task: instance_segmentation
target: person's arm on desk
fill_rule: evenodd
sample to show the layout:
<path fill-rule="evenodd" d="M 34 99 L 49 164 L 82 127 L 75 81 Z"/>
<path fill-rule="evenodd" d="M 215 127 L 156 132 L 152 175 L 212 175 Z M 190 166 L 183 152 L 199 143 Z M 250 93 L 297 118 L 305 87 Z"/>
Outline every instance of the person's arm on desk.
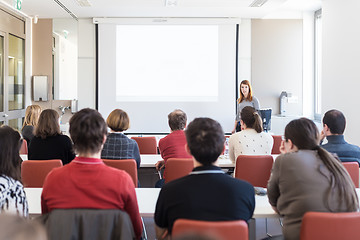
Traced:
<path fill-rule="evenodd" d="M 163 167 L 164 169 L 165 163 L 165 161 L 163 160 L 159 161 L 155 164 L 155 166 L 157 171 L 160 171 Z"/>

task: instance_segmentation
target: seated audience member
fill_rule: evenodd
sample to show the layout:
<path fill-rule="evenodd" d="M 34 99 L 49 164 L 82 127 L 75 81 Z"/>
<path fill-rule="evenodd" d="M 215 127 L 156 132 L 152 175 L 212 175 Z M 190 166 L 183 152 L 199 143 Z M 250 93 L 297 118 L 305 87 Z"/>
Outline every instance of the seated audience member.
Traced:
<path fill-rule="evenodd" d="M 124 171 L 106 166 L 100 158 L 101 150 L 106 139 L 107 131 L 107 127 L 101 115 L 96 110 L 88 109 L 83 109 L 73 115 L 70 121 L 70 127 L 69 131 L 74 144 L 74 148 L 78 155 L 72 162 L 65 166 L 51 171 L 45 180 L 41 199 L 42 213 L 44 214 L 56 209 L 69 209 L 78 208 L 101 209 L 119 209 L 128 213 L 132 222 L 136 237 L 140 238 L 142 231 L 142 225 L 138 207 L 134 185 L 130 176 Z"/>
<path fill-rule="evenodd" d="M 120 109 L 116 109 L 111 112 L 106 121 L 108 126 L 111 130 L 103 147 L 101 154 L 101 159 L 135 159 L 137 165 L 139 169 L 141 160 L 138 146 L 136 141 L 125 136 L 122 132 L 127 130 L 130 125 L 130 121 L 128 116 L 126 112 Z"/>
<path fill-rule="evenodd" d="M 13 216 L 2 214 L 0 217 L 0 239 L 5 240 L 47 240 L 46 230 L 39 222 L 32 220 L 25 219 L 17 216 Z"/>
<path fill-rule="evenodd" d="M 21 133 L 23 137 L 27 142 L 28 147 L 29 146 L 31 141 L 34 136 L 34 129 L 37 125 L 39 117 L 41 113 L 41 107 L 38 105 L 29 105 L 26 109 L 24 121 Z"/>
<path fill-rule="evenodd" d="M 39 119 L 38 124 L 35 129 L 35 135 L 30 144 L 28 148 L 28 160 L 40 160 L 61 159 L 64 166 L 73 160 L 75 156 L 73 149 L 72 143 L 69 137 L 61 134 L 59 122 L 59 114 L 55 110 L 51 109 L 45 109 L 40 115 Z"/>
<path fill-rule="evenodd" d="M 168 116 L 168 122 L 171 132 L 170 134 L 163 138 L 159 142 L 159 148 L 161 156 L 163 159 L 162 161 L 158 161 L 155 166 L 157 170 L 161 169 L 165 166 L 165 162 L 170 158 L 191 158 L 191 155 L 188 154 L 185 149 L 186 141 L 185 132 L 184 134 L 184 129 L 186 125 L 187 118 L 186 113 L 179 109 L 172 111 Z"/>
<path fill-rule="evenodd" d="M 23 217 L 28 217 L 28 205 L 26 197 L 21 180 L 21 169 L 20 171 L 22 161 L 19 155 L 19 151 L 22 143 L 21 138 L 19 133 L 8 126 L 2 126 L 0 129 L 0 198 L 0 213 L 5 213 L 16 214 Z"/>
<path fill-rule="evenodd" d="M 157 201 L 155 213 L 156 234 L 158 239 L 162 239 L 166 234 L 166 230 L 170 235 L 175 220 L 181 218 L 197 220 L 214 221 L 241 220 L 240 219 L 247 221 L 252 217 L 255 205 L 255 199 L 253 186 L 244 181 L 233 178 L 222 171 L 219 167 L 215 166 L 219 156 L 224 150 L 224 133 L 219 123 L 209 118 L 197 118 L 190 123 L 185 132 L 187 143 L 186 148 L 188 153 L 193 156 L 195 168 L 189 175 L 165 184 L 161 190 Z"/>
<path fill-rule="evenodd" d="M 234 134 L 230 136 L 229 143 L 229 156 L 232 162 L 235 163 L 238 156 L 241 155 L 270 155 L 272 150 L 273 142 L 273 138 L 269 133 L 263 132 L 262 122 L 261 118 L 258 113 L 253 107 L 248 106 L 243 108 L 241 112 L 241 118 L 240 122 L 241 126 L 241 131 Z"/>
<path fill-rule="evenodd" d="M 353 183 L 346 170 L 337 159 L 323 148 L 319 146 L 319 134 L 316 126 L 310 119 L 302 118 L 290 122 L 285 129 L 285 139 L 282 143 L 280 149 L 282 153 L 275 161 L 267 188 L 268 198 L 275 211 L 279 213 L 283 218 L 283 234 L 286 240 L 299 239 L 302 219 L 303 215 L 309 211 L 324 212 L 346 212 L 357 211 L 359 207 L 358 198 Z"/>
<path fill-rule="evenodd" d="M 331 110 L 326 112 L 323 118 L 323 128 L 321 136 L 322 140 L 326 137 L 328 143 L 321 146 L 328 151 L 337 155 L 342 162 L 348 162 L 352 161 L 360 163 L 360 147 L 358 146 L 347 143 L 344 139 L 344 135 L 343 135 L 345 128 L 346 124 L 346 120 L 344 116 L 340 111 L 336 110 Z"/>

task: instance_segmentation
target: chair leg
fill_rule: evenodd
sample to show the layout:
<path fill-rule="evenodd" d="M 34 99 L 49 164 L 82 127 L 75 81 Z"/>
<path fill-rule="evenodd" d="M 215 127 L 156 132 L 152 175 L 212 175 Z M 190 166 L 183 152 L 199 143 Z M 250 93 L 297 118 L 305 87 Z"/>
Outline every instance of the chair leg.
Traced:
<path fill-rule="evenodd" d="M 266 217 L 265 219 L 265 224 L 266 234 L 268 237 L 272 237 L 273 236 L 269 233 L 268 232 L 268 222 Z"/>
<path fill-rule="evenodd" d="M 145 240 L 149 239 L 147 237 L 146 227 L 145 226 L 143 217 L 141 217 L 143 228 L 143 239 Z"/>

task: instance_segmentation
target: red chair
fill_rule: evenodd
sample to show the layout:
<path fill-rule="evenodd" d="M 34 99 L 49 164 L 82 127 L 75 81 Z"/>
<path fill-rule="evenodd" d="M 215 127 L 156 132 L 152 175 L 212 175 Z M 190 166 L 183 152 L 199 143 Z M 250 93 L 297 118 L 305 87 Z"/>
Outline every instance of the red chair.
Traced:
<path fill-rule="evenodd" d="M 22 162 L 21 169 L 21 176 L 24 187 L 29 187 L 36 188 L 43 187 L 43 184 L 46 177 L 49 172 L 54 168 L 63 166 L 62 162 L 59 158 L 54 160 L 27 160 Z"/>
<path fill-rule="evenodd" d="M 273 140 L 273 145 L 272 149 L 271 154 L 280 154 L 281 152 L 280 153 L 280 148 L 282 140 L 282 136 L 280 135 L 272 135 L 274 142 Z"/>
<path fill-rule="evenodd" d="M 138 177 L 136 161 L 133 159 L 122 159 L 118 160 L 108 159 L 102 159 L 105 164 L 111 167 L 126 171 L 129 174 L 133 181 L 135 187 L 138 186 Z"/>
<path fill-rule="evenodd" d="M 358 212 L 335 213 L 323 212 L 307 212 L 304 216 L 302 221 L 300 237 L 301 240 L 319 240 L 323 239 L 330 240 L 337 240 L 341 239 L 352 240 L 356 240 L 360 239 L 360 213 Z"/>
<path fill-rule="evenodd" d="M 171 158 L 166 161 L 164 175 L 165 183 L 167 183 L 173 180 L 183 177 L 187 175 L 192 171 L 194 167 L 194 163 L 192 159 L 180 158 Z"/>
<path fill-rule="evenodd" d="M 345 167 L 349 174 L 356 188 L 359 188 L 359 166 L 357 162 L 342 162 L 343 166 Z"/>
<path fill-rule="evenodd" d="M 229 240 L 248 240 L 248 227 L 247 223 L 243 220 L 229 221 L 204 221 L 183 219 L 178 219 L 174 223 L 172 231 L 172 237 L 174 238 L 182 235 L 188 233 L 200 234 L 208 236 L 217 237 L 220 239 Z"/>
<path fill-rule="evenodd" d="M 235 178 L 241 179 L 247 181 L 253 185 L 253 186 L 267 188 L 267 183 L 270 177 L 271 171 L 273 164 L 273 157 L 270 155 L 239 155 L 236 161 Z"/>
<path fill-rule="evenodd" d="M 28 150 L 27 141 L 24 139 L 23 138 L 22 144 L 20 149 L 19 154 L 28 154 Z"/>
<path fill-rule="evenodd" d="M 131 137 L 131 139 L 133 139 L 137 142 L 139 149 L 140 154 L 157 154 L 157 142 L 155 137 Z"/>

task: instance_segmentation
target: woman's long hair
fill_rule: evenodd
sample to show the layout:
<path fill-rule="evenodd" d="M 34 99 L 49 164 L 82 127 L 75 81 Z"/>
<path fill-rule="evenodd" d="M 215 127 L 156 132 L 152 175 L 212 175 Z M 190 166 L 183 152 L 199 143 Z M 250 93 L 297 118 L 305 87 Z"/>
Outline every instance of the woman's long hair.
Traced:
<path fill-rule="evenodd" d="M 261 133 L 263 131 L 262 122 L 261 118 L 258 113 L 253 107 L 247 106 L 243 108 L 240 114 L 241 115 L 241 119 L 246 125 L 246 127 L 250 128 L 255 129 L 257 133 Z"/>
<path fill-rule="evenodd" d="M 15 130 L 8 126 L 2 126 L 0 129 L 0 174 L 10 177 L 16 180 L 20 181 L 21 177 L 20 167 L 22 161 L 20 157 L 19 152 L 22 142 L 21 136 L 20 136 L 19 132 Z"/>
<path fill-rule="evenodd" d="M 22 128 L 22 130 L 25 126 L 30 125 L 36 127 L 38 122 L 39 117 L 41 113 L 41 107 L 38 105 L 29 105 L 26 109 L 24 121 Z"/>
<path fill-rule="evenodd" d="M 35 129 L 35 136 L 44 139 L 50 136 L 54 136 L 59 135 L 61 134 L 59 122 L 59 115 L 55 110 L 51 109 L 45 109 L 40 115 L 38 123 Z"/>
<path fill-rule="evenodd" d="M 290 139 L 295 146 L 300 150 L 316 150 L 320 158 L 332 175 L 330 182 L 330 186 L 328 190 L 328 199 L 330 199 L 332 194 L 331 194 L 335 189 L 339 189 L 339 196 L 345 200 L 345 205 L 348 211 L 356 211 L 359 207 L 358 202 L 358 198 L 355 189 L 354 185 L 347 171 L 343 166 L 341 162 L 323 148 L 319 146 L 319 135 L 318 130 L 315 124 L 310 120 L 306 118 L 302 118 L 291 121 L 286 127 L 285 130 L 285 140 L 287 141 Z M 327 207 L 332 210 L 329 206 Z"/>
<path fill-rule="evenodd" d="M 249 81 L 247 80 L 243 80 L 240 84 L 240 90 L 239 88 L 240 93 L 240 97 L 238 98 L 237 102 L 240 103 L 244 100 L 252 101 L 253 97 L 253 94 L 251 85 Z M 247 85 L 249 89 L 249 92 L 247 97 L 246 99 L 241 90 L 241 85 Z"/>

